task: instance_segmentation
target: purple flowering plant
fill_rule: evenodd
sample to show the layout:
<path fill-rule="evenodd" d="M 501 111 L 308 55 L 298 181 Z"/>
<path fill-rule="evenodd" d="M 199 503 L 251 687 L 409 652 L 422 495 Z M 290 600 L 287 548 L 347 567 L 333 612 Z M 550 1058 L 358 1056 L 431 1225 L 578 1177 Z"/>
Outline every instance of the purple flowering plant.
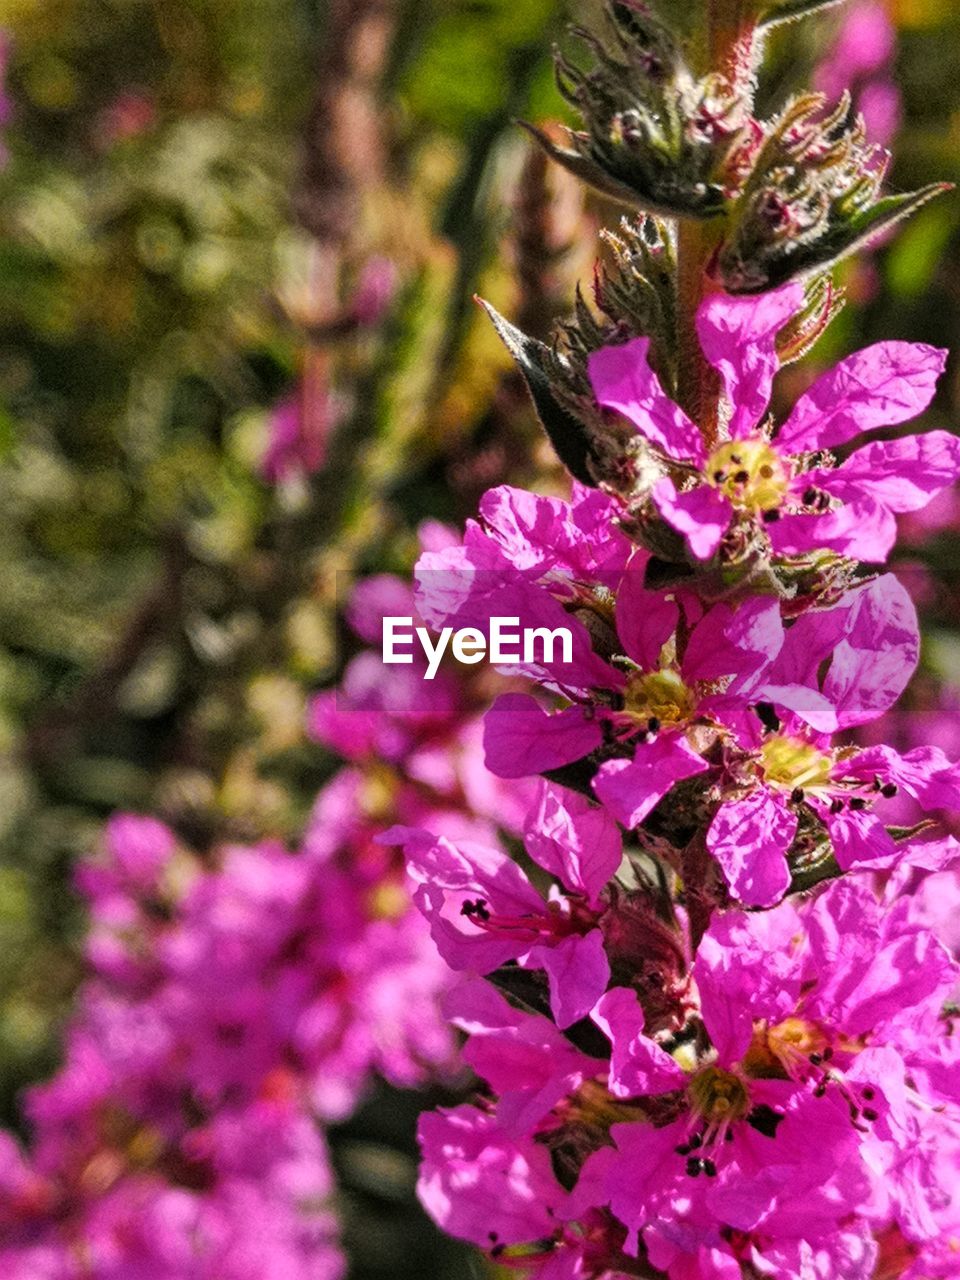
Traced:
<path fill-rule="evenodd" d="M 529 686 L 499 696 L 484 719 L 485 764 L 502 779 L 540 778 L 524 831 L 523 867 L 499 849 L 420 826 L 396 826 L 380 838 L 403 846 L 419 906 L 443 959 L 461 976 L 444 1000 L 478 1082 L 475 1099 L 422 1117 L 420 1199 L 441 1228 L 484 1249 L 502 1267 L 545 1280 L 630 1276 L 676 1280 L 887 1280 L 960 1274 L 960 1040 L 955 1036 L 959 843 L 935 818 L 960 808 L 960 764 L 936 742 L 896 748 L 868 729 L 886 723 L 920 659 L 916 609 L 904 585 L 884 568 L 902 515 L 917 512 L 960 478 L 960 439 L 916 422 L 933 401 L 948 353 L 920 343 L 880 342 L 840 360 L 784 409 L 776 385 L 779 370 L 810 350 L 841 302 L 825 274 L 833 263 L 928 197 L 880 196 L 883 161 L 842 107 L 804 96 L 768 122 L 755 118 L 752 94 L 765 30 L 824 5 L 612 1 L 586 69 L 559 57 L 560 87 L 584 118 L 568 149 L 540 137 L 555 158 L 604 191 L 644 211 L 615 235 L 588 304 L 544 346 L 491 314 L 526 379 L 543 426 L 573 478 L 569 500 L 502 486 L 487 493 L 459 543 L 426 550 L 417 567 L 417 611 L 433 627 L 485 627 L 497 615 L 571 632 L 570 654 L 507 664 Z"/>
<path fill-rule="evenodd" d="M 570 636 L 570 654 L 542 651 L 500 664 L 511 685 L 488 705 L 489 679 L 431 672 L 418 655 L 386 676 L 372 648 L 355 654 L 338 687 L 312 700 L 308 732 L 342 762 L 317 798 L 296 853 L 272 840 L 196 853 L 158 820 L 117 815 L 78 879 L 90 913 L 86 969 L 58 1073 L 28 1096 L 29 1144 L 0 1137 L 0 1273 L 21 1280 L 338 1279 L 344 1272 L 323 1126 L 349 1118 L 377 1075 L 400 1087 L 461 1084 L 460 1102 L 422 1115 L 419 1199 L 440 1228 L 529 1280 L 922 1280 L 960 1275 L 960 929 L 960 766 L 955 725 L 887 739 L 921 651 L 914 601 L 886 564 L 903 516 L 922 526 L 924 507 L 960 479 L 960 438 L 923 426 L 948 354 L 922 343 L 878 342 L 839 361 L 785 406 L 777 374 L 811 350 L 841 304 L 830 269 L 937 193 L 882 194 L 887 159 L 842 92 L 844 59 L 872 77 L 892 56 L 877 4 L 859 5 L 818 84 L 763 120 L 753 98 L 766 33 L 834 0 L 607 0 L 599 33 L 578 32 L 588 64 L 557 54 L 560 91 L 583 120 L 563 144 L 531 130 L 556 162 L 635 211 L 607 241 L 592 295 L 545 345 L 491 311 L 571 483 L 566 498 L 501 485 L 485 494 L 462 536 L 428 523 L 413 585 L 386 575 L 359 584 L 346 615 L 362 642 L 378 646 L 385 619 L 406 616 L 430 630 L 488 627 L 494 618 Z M 276 408 L 263 472 L 276 483 L 319 469 L 339 406 L 322 378 Z M 383 262 L 362 279 L 347 319 L 362 329 L 385 308 L 394 284 Z"/>

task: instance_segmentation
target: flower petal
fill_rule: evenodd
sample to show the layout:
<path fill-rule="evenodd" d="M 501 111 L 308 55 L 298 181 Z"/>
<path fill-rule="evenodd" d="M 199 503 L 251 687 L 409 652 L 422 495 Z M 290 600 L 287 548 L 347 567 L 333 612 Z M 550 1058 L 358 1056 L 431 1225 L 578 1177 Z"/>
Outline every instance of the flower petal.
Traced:
<path fill-rule="evenodd" d="M 944 431 L 933 431 L 926 434 L 887 441 L 875 441 L 858 450 L 838 468 L 809 474 L 810 482 L 847 503 L 866 497 L 894 512 L 906 512 L 920 510 L 942 489 L 955 483 L 960 475 L 960 437 Z"/>
<path fill-rule="evenodd" d="M 591 1016 L 611 1042 L 612 1048 L 609 1081 L 609 1087 L 614 1096 L 624 1098 L 663 1093 L 683 1088 L 686 1082 L 685 1073 L 667 1051 L 643 1034 L 644 1017 L 636 991 L 625 988 L 614 988 L 599 1000 Z"/>
<path fill-rule="evenodd" d="M 524 841 L 528 854 L 543 868 L 559 879 L 566 889 L 581 893 L 594 904 L 602 889 L 618 870 L 622 857 L 622 839 L 618 826 L 602 807 L 579 794 L 542 781 L 538 787 L 537 798 L 525 824 Z"/>
<path fill-rule="evenodd" d="M 707 847 L 720 865 L 728 885 L 739 901 L 750 906 L 771 906 L 780 899 L 789 887 L 790 876 L 786 855 L 797 829 L 797 817 L 782 797 L 763 786 L 759 786 L 743 800 L 721 804 L 706 835 Z"/>
<path fill-rule="evenodd" d="M 598 404 L 619 412 L 635 425 L 641 434 L 671 459 L 701 463 L 704 458 L 704 446 L 700 430 L 665 393 L 648 360 L 650 338 L 637 338 L 625 344 L 605 347 L 591 354 L 588 360 L 588 373 Z"/>
<path fill-rule="evenodd" d="M 794 555 L 813 550 L 828 550 L 869 563 L 884 563 L 894 544 L 897 532 L 895 518 L 888 508 L 866 497 L 821 515 L 789 514 L 767 527 L 772 547 L 778 555 Z"/>
<path fill-rule="evenodd" d="M 890 341 L 873 345 L 849 356 L 819 378 L 799 400 L 776 438 L 781 451 L 793 453 L 832 447 L 843 443 L 868 430 L 900 424 L 917 416 L 928 406 L 934 395 L 937 380 L 945 366 L 947 352 L 924 344 Z"/>
<path fill-rule="evenodd" d="M 713 556 L 729 526 L 732 516 L 732 509 L 728 501 L 717 491 L 706 484 L 679 494 L 669 477 L 663 477 L 652 487 L 651 496 L 661 516 L 670 526 L 683 535 L 691 554 L 698 560 L 708 560 Z"/>
<path fill-rule="evenodd" d="M 629 572 L 624 576 L 618 592 L 616 604 L 616 622 L 617 632 L 626 654 L 647 671 L 659 668 L 660 651 L 675 629 L 679 616 L 679 609 L 675 602 L 668 600 L 660 593 L 643 589 L 641 574 Z"/>
<path fill-rule="evenodd" d="M 539 774 L 579 760 L 601 745 L 602 735 L 599 725 L 578 705 L 550 714 L 530 695 L 506 694 L 497 698 L 484 717 L 484 747 L 486 768 L 501 778 L 518 778 Z"/>
<path fill-rule="evenodd" d="M 562 1031 L 587 1015 L 605 991 L 610 978 L 610 970 L 600 930 L 595 929 L 584 935 L 570 935 L 555 945 L 535 945 L 520 962 L 526 967 L 544 968 L 549 986 L 551 1008 L 557 1025 Z"/>
<path fill-rule="evenodd" d="M 502 1244 L 523 1244 L 539 1236 L 550 1237 L 567 1196 L 554 1177 L 548 1148 L 526 1141 L 516 1141 L 504 1134 L 494 1118 L 467 1104 L 450 1109 L 421 1114 L 418 1134 L 423 1156 L 417 1188 L 419 1199 L 434 1220 L 453 1236 L 489 1248 L 491 1235 Z"/>
<path fill-rule="evenodd" d="M 891 574 L 886 574 L 854 593 L 846 635 L 834 648 L 830 667 L 823 683 L 822 692 L 836 708 L 839 727 L 847 728 L 874 719 L 890 708 L 906 687 L 916 667 L 919 656 L 919 632 L 915 607 L 903 585 Z"/>
<path fill-rule="evenodd" d="M 706 299 L 698 312 L 696 323 L 701 346 L 710 363 L 720 372 L 731 411 L 729 430 L 731 437 L 738 439 L 750 434 L 762 417 L 769 403 L 773 378 L 779 367 L 776 349 L 776 335 L 785 323 L 803 308 L 804 292 L 801 284 L 791 283 L 763 295 L 733 297 L 725 294 L 715 294 Z"/>
<path fill-rule="evenodd" d="M 620 822 L 631 828 L 639 824 L 676 782 L 705 771 L 709 766 L 689 745 L 682 735 L 662 734 L 655 742 L 638 746 L 634 760 L 621 759 L 606 762 L 600 768 L 593 782 L 594 792 Z"/>
<path fill-rule="evenodd" d="M 754 597 L 735 607 L 722 603 L 710 608 L 693 629 L 683 658 L 682 671 L 687 681 L 712 681 L 728 675 L 751 675 L 776 658 L 784 641 L 784 630 L 778 602 L 772 598 Z"/>
<path fill-rule="evenodd" d="M 828 805 L 816 800 L 811 800 L 828 830 L 837 862 L 843 871 L 890 868 L 899 861 L 898 847 L 878 818 L 870 811 L 852 811 L 847 809 L 834 814 Z"/>

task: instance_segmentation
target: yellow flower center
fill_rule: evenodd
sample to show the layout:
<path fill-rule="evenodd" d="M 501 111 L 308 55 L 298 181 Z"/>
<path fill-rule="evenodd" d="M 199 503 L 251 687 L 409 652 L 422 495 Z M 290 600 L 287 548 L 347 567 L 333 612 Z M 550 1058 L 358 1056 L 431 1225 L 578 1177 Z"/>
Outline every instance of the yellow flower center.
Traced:
<path fill-rule="evenodd" d="M 774 449 L 763 439 L 728 441 L 720 446 L 711 454 L 706 471 L 709 481 L 725 495 L 735 507 L 746 511 L 761 512 L 778 508 L 786 493 L 790 478 L 788 469 Z"/>
<path fill-rule="evenodd" d="M 787 736 L 769 737 L 761 747 L 761 760 L 765 780 L 792 789 L 825 785 L 829 780 L 832 761 L 829 756 L 803 740 Z"/>
<path fill-rule="evenodd" d="M 770 1052 L 786 1067 L 799 1058 L 808 1059 L 811 1054 L 821 1054 L 828 1044 L 827 1037 L 816 1025 L 800 1017 L 792 1016 L 766 1031 L 766 1040 Z"/>
<path fill-rule="evenodd" d="M 739 1119 L 746 1115 L 750 1108 L 749 1096 L 745 1085 L 739 1076 L 711 1064 L 704 1068 L 695 1075 L 688 1085 L 688 1097 L 692 1110 L 701 1116 L 710 1124 L 718 1124 Z"/>
<path fill-rule="evenodd" d="M 753 1039 L 741 1065 L 749 1076 L 759 1078 L 776 1078 L 793 1077 L 798 1068 L 807 1066 L 811 1055 L 822 1054 L 830 1042 L 818 1026 L 798 1016 L 791 1016 L 771 1028 L 763 1021 L 755 1024 Z"/>
<path fill-rule="evenodd" d="M 624 697 L 624 710 L 639 723 L 646 724 L 653 719 L 664 725 L 681 723 L 690 717 L 695 709 L 696 701 L 694 695 L 675 670 L 669 668 L 653 673 L 636 673 L 629 678 Z"/>

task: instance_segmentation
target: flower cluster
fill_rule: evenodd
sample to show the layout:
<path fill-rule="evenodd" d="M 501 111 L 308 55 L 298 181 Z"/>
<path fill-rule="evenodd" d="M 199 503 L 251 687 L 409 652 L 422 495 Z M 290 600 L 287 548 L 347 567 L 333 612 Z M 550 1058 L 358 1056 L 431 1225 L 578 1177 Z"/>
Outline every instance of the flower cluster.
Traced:
<path fill-rule="evenodd" d="M 537 1277 L 669 1276 L 671 1280 L 952 1275 L 960 1265 L 960 1049 L 951 1013 L 960 978 L 937 894 L 956 904 L 960 844 L 928 818 L 960 807 L 960 765 L 929 741 L 896 749 L 865 732 L 891 709 L 916 670 L 920 640 L 913 600 L 895 575 L 866 570 L 887 558 L 899 513 L 915 511 L 960 477 L 960 440 L 945 431 L 881 438 L 871 433 L 908 422 L 930 404 L 945 353 L 922 345 L 884 342 L 848 358 L 813 383 L 779 425 L 767 409 L 779 363 L 777 335 L 804 307 L 803 289 L 790 285 L 753 299 L 710 294 L 697 313 L 698 338 L 722 388 L 710 428 L 701 428 L 661 389 L 645 338 L 596 350 L 588 364 L 597 405 L 631 424 L 644 444 L 633 492 L 611 495 L 576 483 L 569 501 L 502 487 L 487 494 L 460 544 L 428 550 L 417 565 L 418 609 L 431 625 L 485 626 L 493 616 L 518 617 L 522 626 L 569 629 L 572 649 L 510 667 L 538 687 L 500 696 L 485 717 L 486 765 L 503 778 L 542 775 L 523 833 L 530 874 L 494 848 L 404 824 L 382 838 L 403 844 L 420 908 L 444 959 L 464 978 L 447 999 L 447 1015 L 469 1036 L 464 1056 L 484 1085 L 477 1101 L 423 1117 L 421 1199 L 443 1228 Z M 682 536 L 689 567 L 666 580 L 656 550 Z M 920 823 L 897 821 L 906 803 Z"/>
<path fill-rule="evenodd" d="M 440 1009 L 452 979 L 411 899 L 412 885 L 397 854 L 374 838 L 391 821 L 428 824 L 454 838 L 497 842 L 499 830 L 518 830 L 531 789 L 489 776 L 475 759 L 481 732 L 468 682 L 446 679 L 421 686 L 435 698 L 429 706 L 414 696 L 414 686 L 371 680 L 367 650 L 351 661 L 341 687 L 313 699 L 308 726 L 314 738 L 345 759 L 317 797 L 297 852 L 270 841 L 196 854 L 157 819 L 119 814 L 109 822 L 101 854 L 82 864 L 77 878 L 91 915 L 85 954 L 90 975 L 79 992 L 58 1074 L 28 1095 L 29 1151 L 4 1136 L 0 1148 L 0 1264 L 11 1280 L 194 1276 L 222 1280 L 337 1280 L 345 1266 L 337 1242 L 333 1183 L 321 1125 L 347 1119 L 378 1076 L 403 1089 L 454 1077 L 459 1069 L 451 1029 Z M 348 610 L 362 635 L 372 636 L 379 614 L 413 598 L 410 586 L 384 576 L 359 587 Z"/>

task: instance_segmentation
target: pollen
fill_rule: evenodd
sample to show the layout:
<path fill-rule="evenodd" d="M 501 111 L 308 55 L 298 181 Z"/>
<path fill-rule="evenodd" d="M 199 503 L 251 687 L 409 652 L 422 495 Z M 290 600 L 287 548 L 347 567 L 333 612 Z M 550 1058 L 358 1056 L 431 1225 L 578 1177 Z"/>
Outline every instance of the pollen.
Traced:
<path fill-rule="evenodd" d="M 704 1118 L 709 1125 L 722 1125 L 746 1116 L 751 1106 L 746 1086 L 739 1076 L 711 1064 L 698 1072 L 688 1086 L 688 1098 L 693 1111 Z"/>
<path fill-rule="evenodd" d="M 821 1057 L 828 1046 L 828 1039 L 817 1025 L 795 1015 L 768 1029 L 766 1035 L 766 1043 L 770 1052 L 792 1076 L 798 1063 L 811 1061 Z"/>
<path fill-rule="evenodd" d="M 788 468 L 772 446 L 762 439 L 725 442 L 714 451 L 707 464 L 706 473 L 711 483 L 723 493 L 736 508 L 756 513 L 779 509 L 787 491 L 790 477 Z"/>
<path fill-rule="evenodd" d="M 637 673 L 630 677 L 624 696 L 624 711 L 639 724 L 672 725 L 684 722 L 693 714 L 696 704 L 695 696 L 675 670 L 668 668 L 652 673 Z"/>
<path fill-rule="evenodd" d="M 804 740 L 787 736 L 772 736 L 765 741 L 761 749 L 761 760 L 764 777 L 768 782 L 778 784 L 792 791 L 826 785 L 829 781 L 832 764 L 831 757 Z"/>

